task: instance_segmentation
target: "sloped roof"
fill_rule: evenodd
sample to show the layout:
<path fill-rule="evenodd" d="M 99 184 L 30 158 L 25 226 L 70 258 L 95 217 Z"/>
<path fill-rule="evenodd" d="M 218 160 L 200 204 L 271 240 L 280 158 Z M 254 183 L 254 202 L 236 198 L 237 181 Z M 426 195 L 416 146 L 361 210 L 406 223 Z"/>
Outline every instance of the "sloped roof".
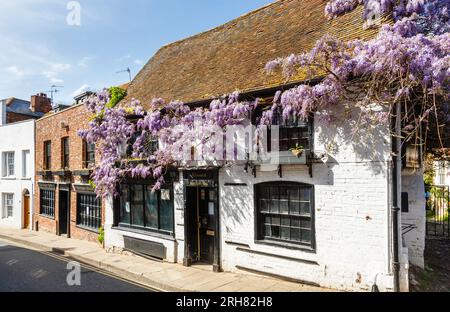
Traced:
<path fill-rule="evenodd" d="M 260 9 L 251 12 L 221 26 L 180 41 L 162 47 L 149 61 L 130 84 L 125 102 L 133 98 L 140 100 L 145 106 L 155 97 L 161 97 L 167 100 L 180 100 L 186 102 L 200 101 L 230 93 L 236 90 L 244 92 L 282 85 L 286 81 L 279 75 L 267 75 L 264 70 L 265 64 L 270 60 L 293 53 L 307 52 L 314 45 L 315 41 L 327 33 L 345 40 L 371 38 L 379 31 L 375 29 L 363 30 L 362 15 L 362 7 L 333 21 L 328 21 L 324 16 L 325 0 L 279 0 Z M 295 79 L 301 80 L 302 76 Z"/>
<path fill-rule="evenodd" d="M 43 116 L 44 114 L 41 112 L 33 112 L 30 108 L 30 104 L 32 104 L 28 101 L 19 99 L 13 97 L 11 98 L 5 99 L 4 101 L 6 105 L 6 112 L 9 112 L 24 115 L 30 116 L 34 118 L 38 118 Z"/>

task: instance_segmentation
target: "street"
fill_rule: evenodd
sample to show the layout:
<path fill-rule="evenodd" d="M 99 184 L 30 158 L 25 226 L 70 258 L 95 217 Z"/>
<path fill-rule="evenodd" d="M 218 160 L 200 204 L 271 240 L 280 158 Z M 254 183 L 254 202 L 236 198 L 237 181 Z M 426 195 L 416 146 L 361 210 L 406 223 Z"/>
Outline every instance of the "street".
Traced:
<path fill-rule="evenodd" d="M 82 264 L 81 268 L 80 285 L 70 286 L 67 282 L 67 277 L 71 270 L 67 268 L 69 260 L 66 260 L 62 257 L 28 249 L 0 240 L 0 292 L 147 292 L 151 290 L 88 268 Z"/>

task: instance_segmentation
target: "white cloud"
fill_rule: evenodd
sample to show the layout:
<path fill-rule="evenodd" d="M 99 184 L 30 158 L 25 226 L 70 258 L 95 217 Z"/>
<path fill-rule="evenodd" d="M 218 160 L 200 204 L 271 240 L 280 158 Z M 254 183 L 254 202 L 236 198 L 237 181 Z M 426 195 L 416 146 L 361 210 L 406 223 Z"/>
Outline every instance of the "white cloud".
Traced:
<path fill-rule="evenodd" d="M 87 68 L 88 67 L 88 63 L 94 58 L 92 57 L 84 57 L 78 62 L 78 66 L 83 68 Z"/>
<path fill-rule="evenodd" d="M 143 63 L 143 60 L 139 59 L 137 59 L 133 62 L 137 65 L 143 65 L 144 61 Z"/>
<path fill-rule="evenodd" d="M 22 77 L 28 74 L 28 72 L 26 70 L 22 69 L 15 65 L 14 65 L 7 68 L 6 69 L 8 72 L 18 77 Z"/>
<path fill-rule="evenodd" d="M 87 91 L 90 91 L 91 89 L 91 88 L 88 84 L 84 84 L 81 86 L 76 90 L 72 93 L 73 97 L 74 97 L 83 93 Z"/>
<path fill-rule="evenodd" d="M 42 73 L 44 77 L 46 77 L 52 83 L 62 83 L 65 81 L 59 77 L 61 76 L 62 72 L 69 70 L 72 66 L 70 64 L 54 63 L 49 63 L 50 70 L 47 70 Z"/>
<path fill-rule="evenodd" d="M 116 62 L 123 62 L 130 59 L 131 57 L 132 56 L 128 54 L 123 56 L 122 56 L 116 59 Z"/>

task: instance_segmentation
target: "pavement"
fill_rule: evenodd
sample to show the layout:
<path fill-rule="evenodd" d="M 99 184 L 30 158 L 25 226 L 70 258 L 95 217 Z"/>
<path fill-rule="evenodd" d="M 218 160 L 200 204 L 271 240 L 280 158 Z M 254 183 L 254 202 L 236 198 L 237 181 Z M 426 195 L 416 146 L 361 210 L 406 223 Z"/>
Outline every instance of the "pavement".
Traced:
<path fill-rule="evenodd" d="M 76 265 L 65 258 L 48 253 L 21 247 L 15 244 L 0 240 L 0 292 L 147 292 L 152 290 L 108 274 L 106 274 L 88 266 L 80 265 Z"/>
<path fill-rule="evenodd" d="M 185 267 L 179 264 L 154 261 L 135 255 L 129 255 L 108 253 L 98 244 L 90 242 L 57 236 L 49 233 L 32 231 L 0 228 L 0 239 L 12 242 L 31 248 L 65 257 L 93 267 L 107 273 L 141 285 L 149 287 L 157 291 L 182 292 L 322 292 L 331 290 L 249 273 L 241 271 L 237 272 L 231 272 L 215 273 L 203 266 Z"/>

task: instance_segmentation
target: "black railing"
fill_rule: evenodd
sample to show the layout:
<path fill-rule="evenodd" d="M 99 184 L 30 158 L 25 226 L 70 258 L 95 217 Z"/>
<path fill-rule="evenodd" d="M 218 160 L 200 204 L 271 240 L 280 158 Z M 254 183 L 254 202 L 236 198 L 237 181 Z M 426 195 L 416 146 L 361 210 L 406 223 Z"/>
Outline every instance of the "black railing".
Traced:
<path fill-rule="evenodd" d="M 426 232 L 427 238 L 443 238 L 450 239 L 450 222 L 449 218 L 450 204 L 450 187 L 442 185 L 433 185 L 431 186 L 426 186 L 425 190 L 426 202 Z"/>

